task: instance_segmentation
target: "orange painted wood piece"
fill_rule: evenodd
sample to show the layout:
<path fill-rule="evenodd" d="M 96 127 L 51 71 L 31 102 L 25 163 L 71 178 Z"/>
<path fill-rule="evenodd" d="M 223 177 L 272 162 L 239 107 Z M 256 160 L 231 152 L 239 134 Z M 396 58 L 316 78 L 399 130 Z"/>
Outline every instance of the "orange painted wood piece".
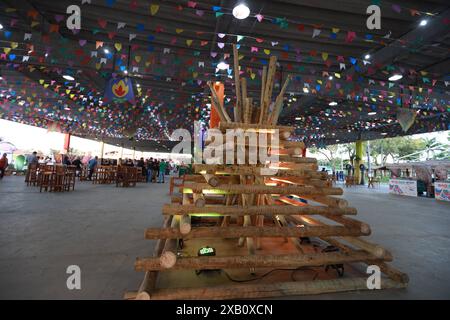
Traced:
<path fill-rule="evenodd" d="M 211 108 L 210 119 L 210 128 L 217 128 L 219 124 L 220 120 L 219 114 L 214 106 L 213 107 L 214 103 L 212 99 L 211 101 L 211 105 L 212 104 Z M 224 84 L 219 82 L 215 82 L 213 86 L 216 92 L 220 102 L 223 104 L 224 98 Z"/>

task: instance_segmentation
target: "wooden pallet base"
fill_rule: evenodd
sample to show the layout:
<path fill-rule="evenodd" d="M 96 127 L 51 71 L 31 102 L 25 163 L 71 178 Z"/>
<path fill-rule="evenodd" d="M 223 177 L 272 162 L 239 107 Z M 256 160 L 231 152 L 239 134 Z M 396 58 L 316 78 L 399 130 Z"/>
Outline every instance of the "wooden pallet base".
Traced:
<path fill-rule="evenodd" d="M 202 272 L 197 275 L 194 269 L 155 271 L 147 271 L 143 282 L 138 292 L 127 293 L 126 299 L 151 300 L 194 299 L 227 299 L 270 298 L 297 295 L 308 295 L 361 290 L 368 290 L 367 285 L 366 263 L 346 263 L 344 267 L 344 274 L 341 278 L 334 269 L 323 266 L 302 268 L 298 270 L 294 268 L 259 268 L 253 269 L 247 268 L 222 270 Z M 215 248 L 219 256 L 233 254 L 246 256 L 246 248 L 237 246 L 237 239 L 188 239 L 180 253 L 183 257 L 196 256 L 196 252 L 203 246 L 208 245 Z M 287 254 L 299 251 L 292 241 L 286 242 L 283 238 L 261 238 L 261 249 L 256 251 L 258 255 L 271 254 Z M 395 269 L 387 275 L 383 274 L 381 282 L 381 289 L 405 288 L 408 281 L 407 277 L 401 277 L 402 273 L 397 273 Z M 319 252 L 317 245 L 320 241 L 313 238 L 313 243 L 301 244 L 301 250 L 306 253 Z M 232 282 L 230 278 L 238 281 L 256 279 L 244 283 Z M 384 262 L 382 270 L 387 266 Z M 157 255 L 158 247 L 154 253 Z"/>

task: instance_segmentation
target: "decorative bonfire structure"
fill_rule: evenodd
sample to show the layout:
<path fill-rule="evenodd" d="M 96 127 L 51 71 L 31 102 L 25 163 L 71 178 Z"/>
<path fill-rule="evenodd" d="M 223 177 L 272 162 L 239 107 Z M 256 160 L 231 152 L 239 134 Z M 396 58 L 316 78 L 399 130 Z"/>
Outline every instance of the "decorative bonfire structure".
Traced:
<path fill-rule="evenodd" d="M 261 298 L 291 295 L 299 295 L 370 289 L 366 265 L 378 266 L 369 270 L 381 270 L 381 288 L 402 288 L 407 285 L 408 276 L 385 263 L 392 260 L 392 256 L 386 249 L 362 239 L 371 233 L 370 227 L 364 223 L 349 217 L 357 214 L 356 209 L 348 206 L 347 201 L 336 196 L 342 195 L 342 189 L 333 187 L 325 172 L 318 172 L 317 159 L 302 157 L 303 143 L 288 140 L 295 127 L 277 126 L 283 102 L 283 96 L 290 79 L 288 75 L 275 102 L 271 102 L 276 68 L 276 57 L 272 56 L 268 67 L 263 70 L 260 108 L 255 107 L 251 98 L 247 98 L 246 79 L 239 80 L 238 52 L 234 46 L 234 65 L 237 102 L 234 111 L 234 123 L 227 113 L 214 88 L 210 82 L 213 109 L 221 120 L 217 128 L 224 133 L 228 129 L 237 128 L 262 132 L 268 135 L 279 134 L 279 144 L 275 149 L 270 144 L 265 151 L 269 154 L 276 154 L 279 160 L 275 163 L 261 162 L 250 164 L 246 155 L 244 164 L 221 165 L 211 164 L 198 164 L 194 166 L 196 175 L 186 176 L 185 183 L 180 189 L 182 197 L 172 196 L 172 204 L 163 205 L 164 224 L 162 228 L 150 228 L 145 231 L 145 238 L 157 240 L 153 257 L 136 259 L 135 270 L 145 272 L 145 278 L 138 292 L 127 296 L 132 299 L 222 299 Z M 247 138 L 243 147 L 247 152 L 252 146 Z M 272 174 L 261 174 L 269 167 L 275 169 Z"/>

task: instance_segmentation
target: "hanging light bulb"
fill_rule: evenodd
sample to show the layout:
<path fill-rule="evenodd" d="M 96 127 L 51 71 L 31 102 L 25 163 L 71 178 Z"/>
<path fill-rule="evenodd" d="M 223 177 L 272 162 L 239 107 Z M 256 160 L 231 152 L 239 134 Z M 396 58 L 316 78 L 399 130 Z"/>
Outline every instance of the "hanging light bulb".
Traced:
<path fill-rule="evenodd" d="M 250 8 L 249 10 L 248 6 L 243 3 L 241 3 L 234 7 L 232 13 L 234 17 L 241 20 L 246 18 L 248 17 L 250 13 Z"/>

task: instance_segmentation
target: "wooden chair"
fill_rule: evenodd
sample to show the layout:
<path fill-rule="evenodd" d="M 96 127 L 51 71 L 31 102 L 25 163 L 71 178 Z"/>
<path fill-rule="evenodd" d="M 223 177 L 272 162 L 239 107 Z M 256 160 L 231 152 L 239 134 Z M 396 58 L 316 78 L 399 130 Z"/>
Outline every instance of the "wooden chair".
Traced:
<path fill-rule="evenodd" d="M 127 167 L 121 165 L 117 167 L 116 179 L 116 187 L 119 187 L 119 185 L 125 186 L 127 183 Z"/>
<path fill-rule="evenodd" d="M 44 189 L 45 191 L 49 191 L 52 187 L 54 178 L 54 174 L 55 166 L 51 165 L 44 165 L 40 171 L 39 173 L 39 177 L 38 184 L 40 188 L 40 193 Z"/>
<path fill-rule="evenodd" d="M 58 192 L 62 192 L 65 190 L 66 174 L 66 167 L 63 165 L 56 165 L 55 168 L 54 172 L 54 176 L 52 180 L 51 187 L 49 191 Z"/>
<path fill-rule="evenodd" d="M 138 182 L 139 178 L 138 173 L 138 169 L 140 168 L 134 167 L 128 167 L 127 169 L 128 187 L 135 187 L 137 182 Z"/>
<path fill-rule="evenodd" d="M 79 176 L 79 180 L 82 181 L 86 181 L 88 177 L 89 172 L 88 167 L 87 165 L 83 165 L 81 168 L 81 171 Z"/>
<path fill-rule="evenodd" d="M 349 187 L 355 185 L 355 177 L 351 176 L 346 176 L 345 179 L 345 187 Z"/>
<path fill-rule="evenodd" d="M 65 174 L 65 178 L 64 189 L 66 191 L 74 190 L 76 177 L 76 166 L 67 166 Z"/>
<path fill-rule="evenodd" d="M 27 184 L 27 186 L 33 185 L 34 186 L 36 185 L 38 177 L 39 164 L 30 164 L 30 165 L 28 168 L 26 176 L 25 181 Z"/>

